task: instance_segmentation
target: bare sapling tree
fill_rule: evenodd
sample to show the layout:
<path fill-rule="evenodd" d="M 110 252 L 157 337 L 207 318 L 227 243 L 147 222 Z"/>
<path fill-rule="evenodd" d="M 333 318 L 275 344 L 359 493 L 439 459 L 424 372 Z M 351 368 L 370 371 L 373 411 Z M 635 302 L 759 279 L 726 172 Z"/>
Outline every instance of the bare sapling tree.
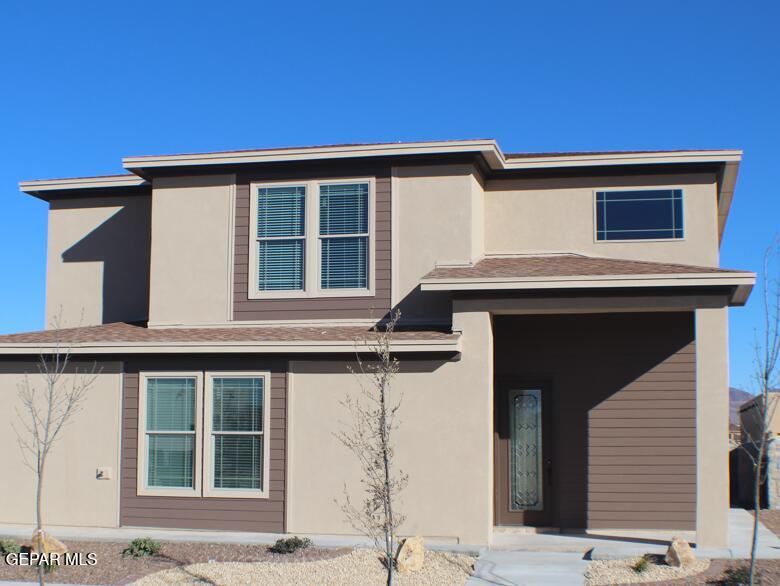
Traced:
<path fill-rule="evenodd" d="M 767 480 L 767 450 L 772 439 L 771 421 L 780 396 L 772 391 L 778 387 L 778 359 L 780 355 L 780 241 L 776 240 L 764 253 L 761 280 L 761 295 L 763 322 L 761 329 L 757 330 L 754 343 L 754 366 L 753 381 L 757 396 L 743 428 L 743 453 L 747 455 L 752 466 L 753 478 L 752 495 L 754 515 L 749 572 L 749 585 L 753 585 L 756 578 L 756 556 L 758 544 L 758 531 L 761 507 L 761 491 Z"/>
<path fill-rule="evenodd" d="M 16 408 L 20 427 L 14 426 L 25 464 L 35 474 L 36 529 L 32 540 L 40 553 L 44 553 L 47 536 L 44 530 L 43 508 L 44 498 L 44 483 L 47 461 L 63 430 L 81 408 L 87 392 L 94 383 L 99 373 L 97 366 L 94 362 L 91 369 L 82 372 L 71 364 L 71 349 L 61 343 L 61 323 L 58 317 L 50 324 L 55 338 L 50 349 L 40 352 L 38 366 L 38 382 L 32 381 L 27 374 L 17 387 L 20 406 Z M 44 565 L 38 564 L 39 584 L 44 585 Z"/>
<path fill-rule="evenodd" d="M 339 441 L 356 456 L 360 464 L 362 475 L 361 481 L 365 497 L 360 506 L 353 505 L 346 487 L 344 498 L 341 508 L 353 528 L 373 540 L 376 547 L 382 551 L 387 572 L 387 585 L 392 586 L 395 569 L 394 562 L 397 532 L 404 519 L 398 509 L 398 496 L 408 482 L 408 476 L 393 466 L 395 453 L 393 434 L 398 427 L 397 415 L 402 401 L 402 396 L 393 392 L 391 382 L 399 369 L 399 361 L 391 354 L 391 338 L 400 317 L 400 311 L 395 311 L 385 326 L 372 328 L 373 339 L 368 346 L 372 357 L 364 360 L 357 353 L 357 368 L 349 368 L 360 384 L 360 392 L 356 396 L 348 395 L 342 402 L 352 418 L 345 429 L 335 434 Z"/>

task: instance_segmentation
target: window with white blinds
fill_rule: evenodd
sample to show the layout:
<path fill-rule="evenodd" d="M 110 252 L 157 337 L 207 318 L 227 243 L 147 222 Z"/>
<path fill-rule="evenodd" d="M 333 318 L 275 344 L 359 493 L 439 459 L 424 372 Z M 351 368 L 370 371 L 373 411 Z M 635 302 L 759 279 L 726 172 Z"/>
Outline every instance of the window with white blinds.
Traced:
<path fill-rule="evenodd" d="M 151 488 L 194 488 L 196 433 L 196 377 L 183 377 L 181 378 L 148 378 L 146 386 L 146 420 L 145 424 L 146 442 L 147 486 Z"/>
<path fill-rule="evenodd" d="M 258 189 L 257 198 L 257 286 L 260 291 L 292 291 L 304 289 L 305 262 L 306 186 L 282 186 L 280 187 L 263 187 Z"/>
<path fill-rule="evenodd" d="M 241 378 L 234 377 L 226 378 L 213 377 L 212 382 L 212 411 L 211 442 L 213 470 L 211 475 L 213 489 L 261 489 L 263 484 L 263 448 L 265 440 L 264 417 L 264 381 L 263 377 Z"/>
<path fill-rule="evenodd" d="M 320 186 L 319 225 L 321 248 L 320 278 L 322 289 L 362 289 L 368 287 L 369 193 L 368 183 L 356 183 L 354 184 L 325 184 Z"/>
<path fill-rule="evenodd" d="M 371 295 L 373 288 L 372 266 L 373 262 L 373 178 L 350 179 L 341 181 L 310 180 L 293 183 L 252 184 L 251 216 L 255 224 L 250 235 L 249 281 L 256 286 L 249 286 L 248 295 L 252 299 L 314 296 Z"/>
<path fill-rule="evenodd" d="M 270 426 L 270 372 L 211 372 L 195 371 L 178 373 L 141 373 L 141 391 L 139 399 L 138 480 L 138 495 L 163 496 L 250 498 L 269 498 L 268 480 L 270 445 L 267 431 Z"/>

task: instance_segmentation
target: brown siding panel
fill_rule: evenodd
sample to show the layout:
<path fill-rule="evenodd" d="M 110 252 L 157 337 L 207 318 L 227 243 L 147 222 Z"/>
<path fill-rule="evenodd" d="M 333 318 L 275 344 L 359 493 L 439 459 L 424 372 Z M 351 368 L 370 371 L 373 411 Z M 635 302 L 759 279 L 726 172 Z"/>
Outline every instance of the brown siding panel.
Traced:
<path fill-rule="evenodd" d="M 122 477 L 120 497 L 120 524 L 125 526 L 180 528 L 184 529 L 235 530 L 259 532 L 285 532 L 285 506 L 287 362 L 279 359 L 267 360 L 251 357 L 234 357 L 205 356 L 201 358 L 155 357 L 141 358 L 127 362 L 123 378 L 124 392 L 122 429 Z M 270 466 L 269 480 L 270 499 L 257 499 L 137 496 L 137 459 L 139 372 L 155 371 L 231 370 L 257 371 L 266 370 L 271 372 L 271 392 Z"/>
<path fill-rule="evenodd" d="M 692 313 L 671 313 L 502 317 L 495 319 L 495 374 L 535 381 L 549 381 L 552 387 L 554 484 L 553 495 L 554 518 L 559 526 L 600 529 L 695 529 L 696 467 L 695 349 Z"/>
<path fill-rule="evenodd" d="M 370 318 L 379 320 L 388 314 L 391 304 L 391 189 L 390 166 L 364 166 L 352 162 L 349 166 L 332 165 L 326 168 L 315 168 L 303 166 L 253 173 L 239 174 L 237 178 L 234 262 L 234 272 L 233 319 L 237 321 L 248 320 L 282 320 Z M 304 179 L 326 179 L 357 176 L 374 176 L 376 181 L 375 238 L 375 295 L 370 297 L 339 297 L 296 299 L 248 299 L 248 265 L 249 261 L 248 238 L 250 227 L 250 184 L 254 182 Z"/>

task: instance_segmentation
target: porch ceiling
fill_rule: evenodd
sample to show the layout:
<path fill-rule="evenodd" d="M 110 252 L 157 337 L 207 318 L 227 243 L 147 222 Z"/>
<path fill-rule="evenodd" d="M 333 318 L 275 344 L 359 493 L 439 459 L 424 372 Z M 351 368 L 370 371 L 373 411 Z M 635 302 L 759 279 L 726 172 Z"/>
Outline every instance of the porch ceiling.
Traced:
<path fill-rule="evenodd" d="M 676 288 L 717 288 L 730 290 L 729 301 L 730 305 L 744 305 L 755 282 L 755 272 L 667 263 L 596 257 L 573 254 L 551 254 L 546 255 L 503 257 L 489 257 L 467 266 L 438 266 L 421 280 L 421 290 L 426 291 L 471 291 L 575 289 L 616 289 L 653 287 Z"/>

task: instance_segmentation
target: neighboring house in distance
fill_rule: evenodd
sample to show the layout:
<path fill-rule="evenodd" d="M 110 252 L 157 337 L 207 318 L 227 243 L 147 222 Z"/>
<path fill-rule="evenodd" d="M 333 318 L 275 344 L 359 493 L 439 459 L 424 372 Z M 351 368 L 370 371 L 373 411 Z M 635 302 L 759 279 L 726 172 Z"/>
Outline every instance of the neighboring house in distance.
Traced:
<path fill-rule="evenodd" d="M 757 441 L 760 436 L 760 432 L 762 421 L 762 411 L 760 408 L 764 401 L 762 396 L 758 395 L 746 401 L 740 406 L 739 411 L 743 442 Z M 780 436 L 780 409 L 778 409 L 778 401 L 780 401 L 780 395 L 778 391 L 770 390 L 768 395 L 769 399 L 769 406 L 768 410 L 769 417 L 767 431 L 774 437 Z"/>
<path fill-rule="evenodd" d="M 740 425 L 733 424 L 729 424 L 729 443 L 732 448 L 737 447 L 741 442 L 742 430 Z"/>
<path fill-rule="evenodd" d="M 744 506 L 752 508 L 754 496 L 754 466 L 746 451 L 756 455 L 757 443 L 761 437 L 763 397 L 759 395 L 743 403 L 740 408 L 741 434 L 741 447 L 737 453 L 737 468 L 738 472 L 737 501 Z M 762 488 L 760 497 L 762 506 L 774 509 L 780 509 L 780 440 L 780 411 L 779 407 L 780 395 L 774 390 L 769 393 L 769 417 L 767 430 L 771 438 L 767 445 L 765 460 L 766 483 Z"/>
<path fill-rule="evenodd" d="M 353 534 L 338 505 L 345 484 L 359 491 L 359 466 L 334 435 L 348 415 L 340 402 L 358 386 L 348 369 L 356 351 L 366 352 L 369 328 L 399 307 L 403 318 L 391 344 L 402 365 L 394 387 L 404 394 L 396 462 L 411 479 L 402 499 L 407 520 L 401 532 L 452 542 L 489 545 L 498 526 L 536 526 L 569 529 L 695 529 L 700 546 L 727 545 L 729 415 L 727 321 L 728 306 L 744 304 L 754 282 L 754 273 L 719 268 L 719 252 L 741 157 L 740 151 L 698 151 L 505 154 L 493 140 L 459 141 L 311 147 L 125 158 L 128 175 L 23 182 L 21 190 L 49 203 L 46 319 L 62 307 L 65 322 L 84 326 L 58 332 L 82 365 L 98 361 L 103 370 L 84 410 L 67 431 L 50 467 L 46 520 L 53 525 L 162 527 L 309 534 Z M 15 386 L 57 335 L 47 331 L 0 336 L 1 440 L 12 446 Z M 32 479 L 16 452 L 6 453 L 0 496 L 0 519 L 8 523 L 33 522 Z"/>
<path fill-rule="evenodd" d="M 737 447 L 741 442 L 742 436 L 740 414 L 740 406 L 754 396 L 739 388 L 729 387 L 729 441 L 732 448 Z"/>

